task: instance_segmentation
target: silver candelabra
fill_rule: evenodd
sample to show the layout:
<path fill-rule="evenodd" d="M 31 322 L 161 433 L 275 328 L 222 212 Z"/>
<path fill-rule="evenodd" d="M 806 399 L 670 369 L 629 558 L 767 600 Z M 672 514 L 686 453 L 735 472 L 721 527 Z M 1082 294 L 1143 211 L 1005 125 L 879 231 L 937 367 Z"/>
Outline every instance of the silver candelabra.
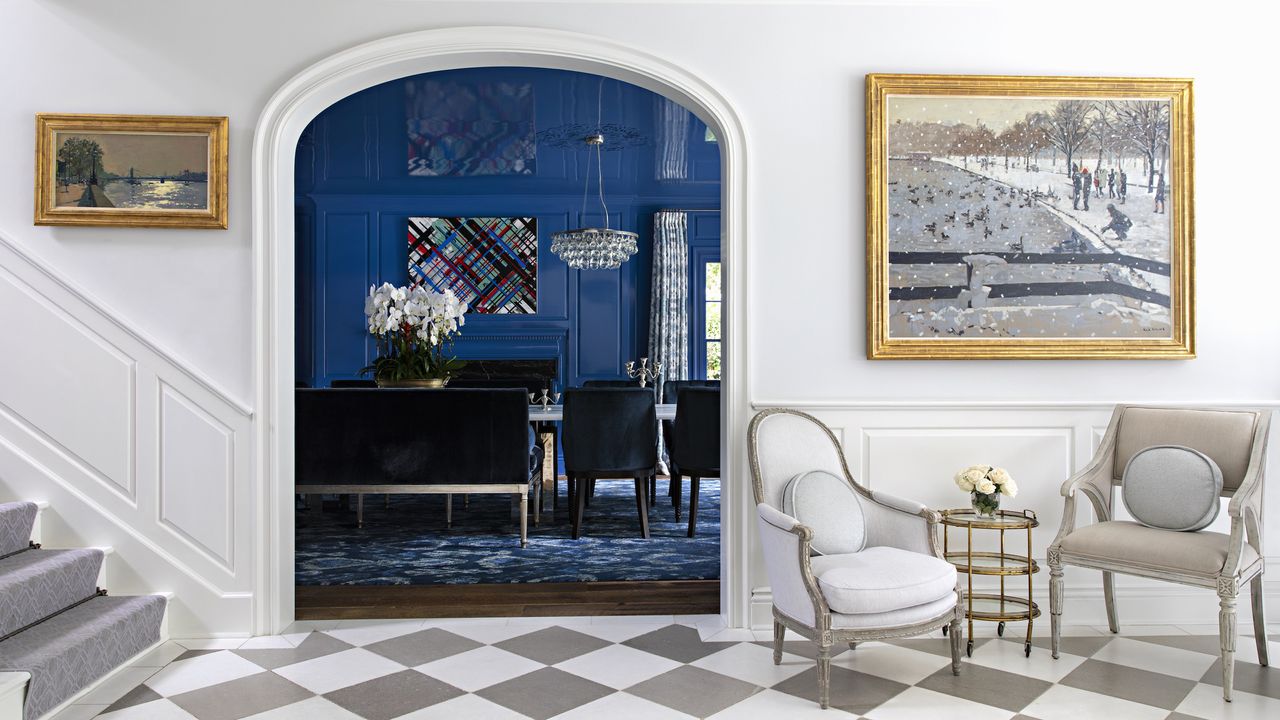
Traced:
<path fill-rule="evenodd" d="M 626 365 L 626 370 L 629 376 L 634 379 L 639 379 L 641 388 L 645 387 L 651 382 L 656 382 L 662 373 L 663 365 L 660 361 L 656 361 L 650 366 L 648 357 L 641 358 L 640 366 L 637 367 L 635 361 L 628 361 Z"/>
<path fill-rule="evenodd" d="M 561 396 L 561 393 L 549 393 L 548 388 L 543 388 L 540 396 L 530 392 L 528 396 L 531 404 L 536 405 L 541 405 L 545 411 L 550 405 L 557 404 Z"/>

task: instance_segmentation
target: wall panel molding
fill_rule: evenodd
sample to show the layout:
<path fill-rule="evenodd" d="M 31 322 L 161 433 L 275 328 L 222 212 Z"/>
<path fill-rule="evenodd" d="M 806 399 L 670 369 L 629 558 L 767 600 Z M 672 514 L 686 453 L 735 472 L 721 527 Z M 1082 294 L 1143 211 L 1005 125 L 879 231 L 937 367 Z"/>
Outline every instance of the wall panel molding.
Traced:
<path fill-rule="evenodd" d="M 59 362 L 40 367 L 38 355 L 9 353 L 11 380 L 52 378 L 30 390 L 12 386 L 0 397 L 0 497 L 45 500 L 51 504 L 43 535 L 49 547 L 114 546 L 116 553 L 110 591 L 121 594 L 175 591 L 171 612 L 173 631 L 184 635 L 246 634 L 252 630 L 251 520 L 252 410 L 98 302 L 46 267 L 34 256 L 0 232 L 0 288 L 8 302 L 0 302 L 0 322 L 17 348 L 30 347 L 57 354 Z"/>
<path fill-rule="evenodd" d="M 157 521 L 182 539 L 208 555 L 230 573 L 234 573 L 234 492 L 235 432 L 166 383 L 159 381 L 159 415 L 157 444 L 158 458 L 158 490 Z M 201 432 L 214 435 L 196 442 L 193 437 Z"/>
<path fill-rule="evenodd" d="M 28 251 L 0 229 L 0 247 L 10 257 L 0 257 L 0 266 L 9 270 L 34 287 L 32 272 L 42 275 L 44 281 L 60 288 L 60 295 L 65 295 L 65 301 L 56 304 L 71 316 L 83 318 L 83 315 L 67 309 L 67 304 L 76 303 L 81 304 L 100 320 L 113 326 L 162 360 L 170 367 L 186 376 L 224 404 L 246 417 L 252 417 L 254 412 L 249 405 L 237 399 L 193 365 L 166 348 L 140 329 L 124 320 L 121 314 L 99 299 L 78 288 L 69 280 L 50 268 L 49 264 Z"/>

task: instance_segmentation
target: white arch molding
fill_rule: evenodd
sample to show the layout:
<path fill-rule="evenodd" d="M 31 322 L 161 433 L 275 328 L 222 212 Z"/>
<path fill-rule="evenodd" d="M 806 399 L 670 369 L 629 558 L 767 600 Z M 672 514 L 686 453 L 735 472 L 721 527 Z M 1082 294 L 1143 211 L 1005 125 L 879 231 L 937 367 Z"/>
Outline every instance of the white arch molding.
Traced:
<path fill-rule="evenodd" d="M 475 26 L 427 30 L 381 39 L 340 52 L 308 68 L 287 82 L 267 103 L 256 128 L 253 152 L 254 309 L 257 465 L 255 469 L 255 553 L 254 632 L 279 633 L 294 618 L 294 527 L 293 504 L 294 450 L 294 157 L 298 138 L 311 120 L 330 105 L 356 92 L 395 79 L 427 72 L 473 67 L 514 66 L 550 68 L 598 74 L 638 85 L 686 106 L 711 127 L 719 142 L 722 167 L 722 260 L 727 300 L 723 322 L 725 382 L 723 397 L 721 584 L 721 612 L 729 627 L 747 627 L 750 590 L 748 585 L 750 496 L 745 451 L 748 375 L 746 325 L 747 170 L 745 129 L 728 101 L 711 85 L 681 67 L 649 53 L 594 36 L 540 28 Z"/>

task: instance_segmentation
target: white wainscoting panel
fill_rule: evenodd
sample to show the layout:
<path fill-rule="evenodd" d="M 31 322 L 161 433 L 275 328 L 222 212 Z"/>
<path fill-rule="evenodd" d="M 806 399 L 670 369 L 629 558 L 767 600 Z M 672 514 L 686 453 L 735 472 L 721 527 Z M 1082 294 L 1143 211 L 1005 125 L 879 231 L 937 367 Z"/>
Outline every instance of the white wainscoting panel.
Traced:
<path fill-rule="evenodd" d="M 169 618 L 177 636 L 244 635 L 252 631 L 253 580 L 250 544 L 253 503 L 250 493 L 252 411 L 183 362 L 0 234 L 0 327 L 4 327 L 6 346 L 0 356 L 0 501 L 19 499 L 48 501 L 49 507 L 42 515 L 42 539 L 47 547 L 112 546 L 110 589 L 113 595 L 173 591 Z"/>
<path fill-rule="evenodd" d="M 134 494 L 135 362 L 118 348 L 8 272 L 0 271 L 0 298 L 6 338 L 40 338 L 39 342 L 8 341 L 0 355 L 0 404 L 25 421 L 28 429 L 77 458 L 95 479 L 132 502 Z"/>
<path fill-rule="evenodd" d="M 229 571 L 233 573 L 234 493 L 234 432 L 173 388 L 160 381 L 159 492 L 159 520 L 181 537 L 209 554 Z"/>

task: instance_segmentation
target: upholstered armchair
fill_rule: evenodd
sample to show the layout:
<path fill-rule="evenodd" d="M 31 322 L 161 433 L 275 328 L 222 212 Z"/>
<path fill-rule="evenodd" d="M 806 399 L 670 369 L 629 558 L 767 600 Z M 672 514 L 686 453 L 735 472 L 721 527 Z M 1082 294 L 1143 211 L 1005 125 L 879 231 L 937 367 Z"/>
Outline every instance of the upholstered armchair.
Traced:
<path fill-rule="evenodd" d="M 852 649 L 859 642 L 920 635 L 950 624 L 952 671 L 959 674 L 963 611 L 954 567 L 944 560 L 935 540 L 939 514 L 919 504 L 862 487 L 853 479 L 835 435 L 816 418 L 795 410 L 774 409 L 758 413 L 749 426 L 749 454 L 762 548 L 773 596 L 774 663 L 780 664 L 786 629 L 818 643 L 817 663 L 820 707 L 829 707 L 830 647 L 847 642 Z M 793 479 L 814 471 L 824 471 L 850 483 L 866 529 L 863 550 L 853 553 L 817 555 L 813 552 L 814 530 L 783 512 L 783 496 Z"/>
<path fill-rule="evenodd" d="M 1265 412 L 1129 406 L 1116 407 L 1106 432 L 1090 464 L 1062 485 L 1065 506 L 1061 529 L 1047 551 L 1050 574 L 1051 647 L 1054 659 L 1059 655 L 1061 618 L 1064 599 L 1063 566 L 1070 565 L 1103 571 L 1104 598 L 1110 629 L 1114 634 L 1120 632 L 1113 587 L 1114 572 L 1213 589 L 1220 598 L 1219 624 L 1224 700 L 1231 700 L 1236 636 L 1236 603 L 1240 587 L 1251 582 L 1253 618 L 1259 665 L 1268 665 L 1262 581 L 1264 566 L 1261 547 L 1262 489 L 1270 414 Z M 1230 534 L 1206 531 L 1182 532 L 1149 527 L 1137 522 L 1115 520 L 1116 493 L 1129 460 L 1142 449 L 1161 445 L 1177 445 L 1191 448 L 1213 459 L 1222 472 L 1222 497 L 1229 497 Z M 1077 497 L 1082 494 L 1092 503 L 1098 522 L 1076 528 Z"/>

